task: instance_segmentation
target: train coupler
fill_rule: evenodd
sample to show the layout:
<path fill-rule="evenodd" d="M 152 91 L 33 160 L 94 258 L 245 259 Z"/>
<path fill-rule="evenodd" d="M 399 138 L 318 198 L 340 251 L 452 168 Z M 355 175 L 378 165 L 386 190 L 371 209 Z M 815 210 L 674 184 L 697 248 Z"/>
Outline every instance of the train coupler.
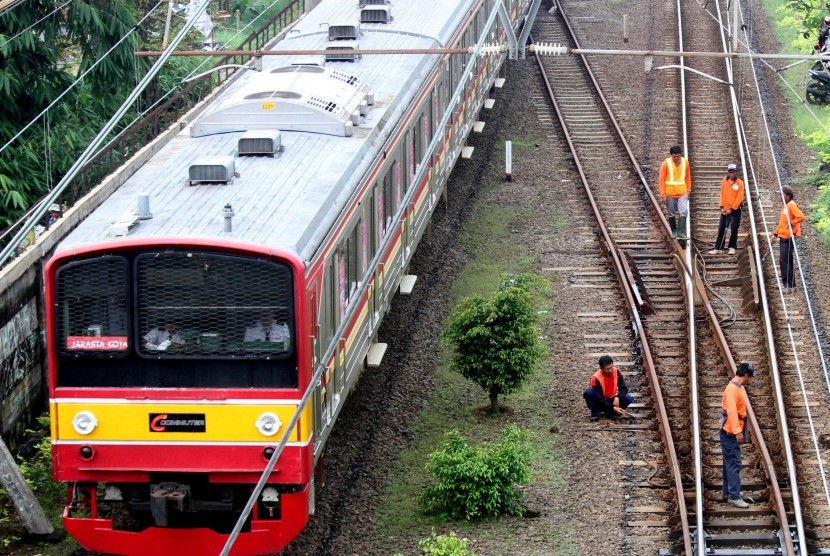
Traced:
<path fill-rule="evenodd" d="M 150 500 L 150 510 L 156 526 L 161 527 L 169 526 L 169 513 L 171 509 L 175 512 L 181 513 L 192 510 L 191 490 L 189 486 L 174 482 L 162 482 L 162 483 L 151 485 Z"/>

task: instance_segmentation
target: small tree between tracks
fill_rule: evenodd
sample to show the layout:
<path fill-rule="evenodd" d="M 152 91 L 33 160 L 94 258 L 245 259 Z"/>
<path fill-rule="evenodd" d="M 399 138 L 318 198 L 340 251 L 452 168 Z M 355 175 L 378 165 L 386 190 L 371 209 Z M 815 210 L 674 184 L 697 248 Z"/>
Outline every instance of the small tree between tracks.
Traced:
<path fill-rule="evenodd" d="M 450 367 L 466 378 L 473 381 L 489 393 L 491 414 L 498 415 L 498 394 L 508 394 L 520 388 L 525 378 L 534 368 L 542 353 L 542 346 L 538 340 L 537 317 L 533 309 L 531 289 L 540 279 L 531 273 L 506 278 L 498 289 L 488 298 L 473 296 L 462 300 L 455 308 L 449 317 L 443 337 L 454 345 L 455 355 Z"/>
<path fill-rule="evenodd" d="M 514 488 L 514 484 L 526 484 L 530 478 L 530 468 L 531 450 L 527 434 L 512 424 L 503 430 L 498 444 L 479 448 L 471 447 L 463 436 L 456 430 L 445 433 L 445 440 L 442 449 L 430 454 L 426 469 L 438 483 L 429 487 L 419 496 L 419 504 L 426 513 L 437 514 L 449 519 L 462 519 L 470 520 L 487 517 L 496 517 L 503 513 L 519 515 L 523 512 L 520 503 L 523 494 Z"/>

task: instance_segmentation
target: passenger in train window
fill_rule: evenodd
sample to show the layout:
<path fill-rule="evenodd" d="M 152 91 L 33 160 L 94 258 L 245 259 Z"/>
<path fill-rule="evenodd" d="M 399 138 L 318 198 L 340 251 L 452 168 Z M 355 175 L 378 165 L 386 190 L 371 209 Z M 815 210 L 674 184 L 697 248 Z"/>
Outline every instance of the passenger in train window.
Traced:
<path fill-rule="evenodd" d="M 143 345 L 146 349 L 162 351 L 172 348 L 174 349 L 184 347 L 185 341 L 179 333 L 180 328 L 177 322 L 168 321 L 166 324 L 154 328 L 147 332 L 143 337 Z"/>
<path fill-rule="evenodd" d="M 744 200 L 744 184 L 741 179 L 737 177 L 737 166 L 734 162 L 727 165 L 727 176 L 722 180 L 719 206 L 721 212 L 717 237 L 714 248 L 707 253 L 712 254 L 719 254 L 723 252 L 725 232 L 728 226 L 730 230 L 730 237 L 728 245 L 728 253 L 732 255 L 736 254 L 738 233 L 741 217 L 741 207 Z"/>
<path fill-rule="evenodd" d="M 290 335 L 285 314 L 278 314 L 276 319 L 273 313 L 266 312 L 261 315 L 259 320 L 251 326 L 246 328 L 243 341 L 246 342 L 265 342 L 284 343 L 289 341 Z"/>
<path fill-rule="evenodd" d="M 792 293 L 794 286 L 794 269 L 793 265 L 794 237 L 802 237 L 801 222 L 806 218 L 795 202 L 793 188 L 785 184 L 782 188 L 784 200 L 777 229 L 774 233 L 775 237 L 779 238 L 780 246 L 780 263 L 781 281 L 784 293 Z"/>
<path fill-rule="evenodd" d="M 673 238 L 688 239 L 686 231 L 689 203 L 689 197 L 692 187 L 691 175 L 689 163 L 682 155 L 682 149 L 679 145 L 675 145 L 670 148 L 670 157 L 664 160 L 659 170 L 659 186 L 660 194 L 666 198 L 668 218 Z M 680 218 L 675 218 L 677 213 Z"/>
<path fill-rule="evenodd" d="M 624 377 L 615 365 L 610 355 L 603 355 L 599 360 L 599 369 L 592 375 L 589 387 L 584 391 L 583 396 L 591 412 L 590 421 L 595 422 L 603 416 L 613 419 L 618 419 L 629 414 L 624 410 L 634 401 L 629 393 Z"/>
<path fill-rule="evenodd" d="M 748 432 L 746 425 L 747 416 L 745 387 L 754 373 L 754 368 L 748 363 L 743 362 L 738 366 L 735 377 L 728 383 L 722 398 L 722 413 L 720 433 L 720 439 L 723 457 L 723 496 L 725 501 L 738 508 L 748 508 L 749 504 L 742 499 L 740 479 L 741 459 L 741 445 L 749 441 Z"/>

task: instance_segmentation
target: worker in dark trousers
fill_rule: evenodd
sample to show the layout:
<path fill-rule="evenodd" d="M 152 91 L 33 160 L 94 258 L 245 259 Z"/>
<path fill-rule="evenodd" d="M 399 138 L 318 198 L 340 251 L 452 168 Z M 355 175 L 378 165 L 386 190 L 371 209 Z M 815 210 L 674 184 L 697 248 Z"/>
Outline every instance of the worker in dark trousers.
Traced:
<path fill-rule="evenodd" d="M 754 374 L 754 369 L 749 363 L 741 363 L 737 368 L 735 377 L 728 383 L 722 398 L 722 415 L 720 433 L 720 439 L 723 457 L 723 496 L 728 503 L 738 508 L 748 508 L 749 504 L 741 496 L 740 472 L 741 468 L 741 445 L 748 442 L 748 431 L 746 427 L 747 416 L 745 386 Z"/>
<path fill-rule="evenodd" d="M 599 360 L 600 369 L 595 372 L 591 379 L 589 387 L 584 391 L 583 396 L 591 413 L 590 421 L 594 422 L 599 420 L 603 415 L 613 419 L 617 419 L 628 414 L 624 410 L 634 401 L 629 392 L 623 376 L 614 364 L 612 357 L 604 354 Z"/>
<path fill-rule="evenodd" d="M 793 188 L 785 184 L 782 188 L 784 200 L 777 229 L 774 234 L 779 240 L 780 246 L 780 267 L 782 288 L 784 293 L 792 293 L 794 286 L 794 261 L 793 257 L 795 245 L 794 238 L 802 236 L 801 222 L 806 218 L 795 202 Z"/>
<path fill-rule="evenodd" d="M 717 237 L 714 248 L 707 253 L 712 254 L 719 254 L 723 252 L 726 227 L 730 227 L 730 237 L 728 245 L 728 253 L 732 255 L 736 254 L 738 234 L 741 218 L 741 207 L 744 200 L 744 183 L 737 176 L 737 165 L 731 162 L 727 167 L 727 176 L 722 180 L 719 206 L 721 212 Z"/>
<path fill-rule="evenodd" d="M 692 184 L 689 163 L 682 155 L 682 150 L 679 145 L 675 145 L 670 148 L 670 157 L 664 160 L 659 170 L 659 189 L 661 194 L 666 200 L 668 218 L 673 238 L 687 239 L 686 234 L 687 220 L 689 205 L 689 196 L 691 192 Z M 679 214 L 679 219 L 674 216 Z"/>

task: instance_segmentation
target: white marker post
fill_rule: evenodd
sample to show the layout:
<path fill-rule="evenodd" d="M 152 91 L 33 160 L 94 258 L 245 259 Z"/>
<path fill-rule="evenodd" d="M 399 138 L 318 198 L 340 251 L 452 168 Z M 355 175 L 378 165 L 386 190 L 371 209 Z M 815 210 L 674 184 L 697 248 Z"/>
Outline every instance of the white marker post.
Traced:
<path fill-rule="evenodd" d="M 505 141 L 505 181 L 512 182 L 512 141 Z"/>

